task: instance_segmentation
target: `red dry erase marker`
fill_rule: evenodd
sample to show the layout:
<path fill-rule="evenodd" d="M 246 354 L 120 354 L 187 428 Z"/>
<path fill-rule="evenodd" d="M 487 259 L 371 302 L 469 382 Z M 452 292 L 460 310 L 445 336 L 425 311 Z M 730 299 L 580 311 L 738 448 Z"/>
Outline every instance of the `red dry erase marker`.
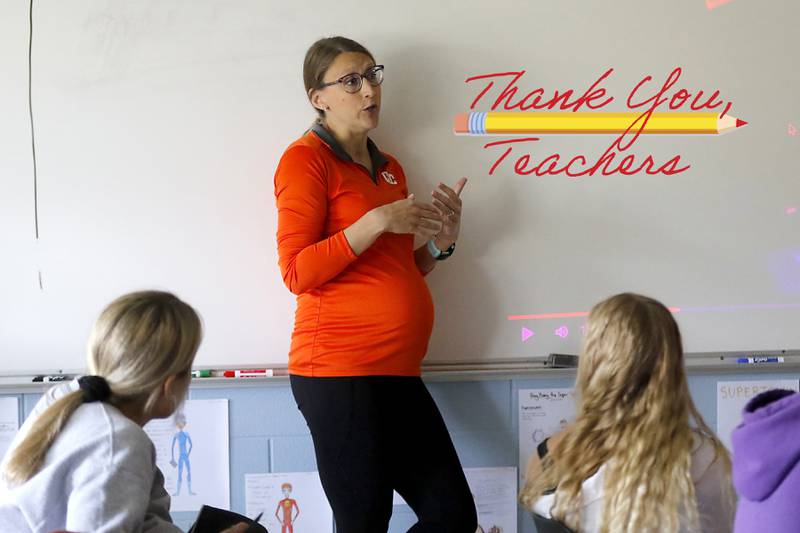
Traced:
<path fill-rule="evenodd" d="M 234 378 L 257 377 L 273 377 L 273 369 L 244 369 L 242 370 L 227 370 L 223 372 L 223 376 L 227 378 Z"/>

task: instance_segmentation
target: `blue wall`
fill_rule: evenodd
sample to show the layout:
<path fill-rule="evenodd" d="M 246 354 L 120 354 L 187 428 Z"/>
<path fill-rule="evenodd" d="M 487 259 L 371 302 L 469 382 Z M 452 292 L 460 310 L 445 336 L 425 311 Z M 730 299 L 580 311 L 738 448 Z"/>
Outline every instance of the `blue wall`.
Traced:
<path fill-rule="evenodd" d="M 245 513 L 244 473 L 316 471 L 312 442 L 305 422 L 296 407 L 287 382 L 255 386 L 220 388 L 191 387 L 190 399 L 228 398 L 230 413 L 231 504 L 234 511 Z M 537 378 L 532 379 L 440 382 L 429 382 L 428 386 L 444 417 L 464 467 L 484 467 L 517 466 L 518 455 L 517 424 L 517 401 L 519 389 L 569 387 L 574 381 L 570 378 Z M 712 374 L 690 375 L 689 381 L 692 394 L 705 420 L 713 429 L 716 425 L 716 381 L 760 379 L 800 379 L 800 373 L 759 374 Z M 396 507 L 390 526 L 390 533 L 404 533 L 415 521 L 413 514 L 406 506 Z M 21 416 L 27 416 L 40 394 L 22 394 L 21 399 Z M 535 529 L 525 513 L 519 511 L 519 533 L 535 533 Z M 177 524 L 187 531 L 194 518 L 194 513 L 183 513 L 173 515 Z"/>

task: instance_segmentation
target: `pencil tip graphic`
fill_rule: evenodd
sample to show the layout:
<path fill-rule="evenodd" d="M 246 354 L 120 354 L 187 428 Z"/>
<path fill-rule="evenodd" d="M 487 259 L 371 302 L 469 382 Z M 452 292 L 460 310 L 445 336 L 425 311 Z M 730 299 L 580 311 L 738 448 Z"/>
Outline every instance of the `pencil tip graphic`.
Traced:
<path fill-rule="evenodd" d="M 737 119 L 736 124 L 736 126 L 737 128 L 748 124 L 749 123 L 740 119 Z"/>

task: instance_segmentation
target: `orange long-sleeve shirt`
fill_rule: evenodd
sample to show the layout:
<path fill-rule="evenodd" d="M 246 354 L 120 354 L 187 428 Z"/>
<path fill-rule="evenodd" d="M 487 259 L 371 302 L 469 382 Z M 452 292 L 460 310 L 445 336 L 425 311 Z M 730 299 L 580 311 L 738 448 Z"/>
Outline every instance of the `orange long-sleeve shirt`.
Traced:
<path fill-rule="evenodd" d="M 371 209 L 408 197 L 408 188 L 402 168 L 394 158 L 379 151 L 372 141 L 368 143 L 374 174 L 351 160 L 326 129 L 319 125 L 288 147 L 281 159 L 275 174 L 275 191 L 278 214 L 277 241 L 280 267 L 284 282 L 298 297 L 289 360 L 289 373 L 312 377 L 380 375 L 419 375 L 421 362 L 426 352 L 433 322 L 433 304 L 425 281 L 415 262 L 412 235 L 384 233 L 358 257 L 353 252 L 342 231 Z"/>

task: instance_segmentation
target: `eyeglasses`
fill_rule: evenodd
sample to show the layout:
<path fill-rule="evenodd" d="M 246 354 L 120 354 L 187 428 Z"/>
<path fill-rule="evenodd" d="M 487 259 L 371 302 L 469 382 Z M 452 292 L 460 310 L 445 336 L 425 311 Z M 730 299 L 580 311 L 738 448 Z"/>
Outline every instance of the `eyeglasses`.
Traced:
<path fill-rule="evenodd" d="M 379 86 L 383 81 L 384 69 L 384 65 L 375 65 L 362 74 L 352 73 L 346 75 L 332 82 L 321 84 L 320 89 L 337 84 L 341 84 L 344 90 L 349 93 L 358 93 L 362 87 L 364 78 L 373 86 Z"/>

